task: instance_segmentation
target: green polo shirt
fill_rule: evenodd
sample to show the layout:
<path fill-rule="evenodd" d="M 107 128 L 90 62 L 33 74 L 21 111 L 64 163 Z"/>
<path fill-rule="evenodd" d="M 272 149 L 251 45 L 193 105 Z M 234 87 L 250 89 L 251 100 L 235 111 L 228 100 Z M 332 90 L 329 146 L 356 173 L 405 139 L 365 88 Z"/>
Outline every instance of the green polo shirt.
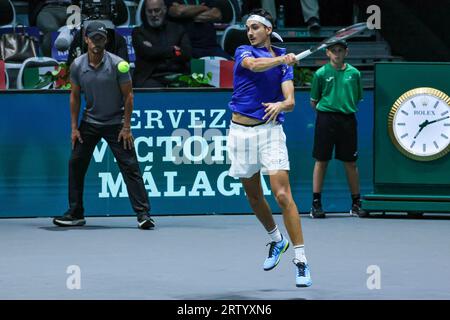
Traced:
<path fill-rule="evenodd" d="M 347 63 L 345 69 L 341 70 L 336 70 L 329 62 L 327 64 L 318 69 L 314 75 L 311 88 L 311 100 L 319 102 L 316 108 L 318 111 L 329 112 L 339 112 L 347 114 L 355 113 L 358 109 L 357 108 L 358 101 L 362 100 L 363 95 L 360 72 L 354 67 Z"/>

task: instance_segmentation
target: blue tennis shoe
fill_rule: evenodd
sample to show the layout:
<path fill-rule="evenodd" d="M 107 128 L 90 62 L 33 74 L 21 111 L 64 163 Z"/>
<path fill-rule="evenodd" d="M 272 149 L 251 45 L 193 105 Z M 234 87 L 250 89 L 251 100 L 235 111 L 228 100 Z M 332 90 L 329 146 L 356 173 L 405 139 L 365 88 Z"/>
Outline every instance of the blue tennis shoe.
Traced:
<path fill-rule="evenodd" d="M 273 242 L 266 244 L 270 246 L 269 250 L 269 254 L 268 256 L 264 262 L 264 266 L 263 267 L 265 271 L 267 271 L 271 270 L 276 267 L 280 260 L 281 254 L 285 252 L 288 249 L 289 245 L 289 241 L 283 238 L 282 239 L 282 240 L 278 242 Z"/>
<path fill-rule="evenodd" d="M 311 275 L 310 274 L 310 270 L 308 264 L 300 261 L 301 260 L 296 259 L 292 260 L 296 267 L 296 286 L 299 287 L 308 287 L 312 285 Z"/>

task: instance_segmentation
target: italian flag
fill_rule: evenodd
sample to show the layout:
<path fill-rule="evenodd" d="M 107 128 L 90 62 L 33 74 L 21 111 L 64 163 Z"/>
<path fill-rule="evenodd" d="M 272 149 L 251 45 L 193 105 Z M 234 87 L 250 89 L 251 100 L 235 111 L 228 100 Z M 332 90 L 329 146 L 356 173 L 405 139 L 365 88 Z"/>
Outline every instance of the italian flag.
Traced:
<path fill-rule="evenodd" d="M 23 85 L 24 89 L 40 89 L 49 85 L 53 81 L 50 73 L 57 68 L 54 66 L 48 66 L 44 67 L 35 67 L 25 68 L 23 74 Z"/>
<path fill-rule="evenodd" d="M 206 60 L 202 59 L 191 59 L 191 73 L 200 73 L 206 76 L 210 71 L 212 74 L 212 78 L 210 84 L 215 87 L 228 88 L 233 88 L 233 71 L 234 61 L 226 60 L 220 60 L 211 58 Z"/>

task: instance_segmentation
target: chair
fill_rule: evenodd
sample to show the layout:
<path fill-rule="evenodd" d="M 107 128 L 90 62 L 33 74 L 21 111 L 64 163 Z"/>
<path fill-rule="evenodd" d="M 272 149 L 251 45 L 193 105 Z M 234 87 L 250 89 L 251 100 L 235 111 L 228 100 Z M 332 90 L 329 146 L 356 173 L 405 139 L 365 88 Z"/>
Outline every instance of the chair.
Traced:
<path fill-rule="evenodd" d="M 27 59 L 23 62 L 18 74 L 17 79 L 17 89 L 25 89 L 24 86 L 23 78 L 24 76 L 24 72 L 26 68 L 35 67 L 44 68 L 46 67 L 50 69 L 47 71 L 53 70 L 54 66 L 59 66 L 59 62 L 54 59 L 46 57 L 33 57 Z M 53 82 L 52 82 L 47 85 L 39 89 L 48 89 L 52 88 L 53 84 Z"/>
<path fill-rule="evenodd" d="M 9 89 L 9 76 L 7 72 L 6 71 L 5 69 L 5 82 L 6 80 L 5 85 L 5 89 Z"/>
<path fill-rule="evenodd" d="M 9 0 L 0 0 L 0 26 L 1 28 L 8 27 L 14 27 L 16 24 L 16 14 L 15 9 L 13 3 Z"/>
<path fill-rule="evenodd" d="M 135 17 L 135 24 L 136 26 L 140 26 L 142 24 L 141 13 L 142 9 L 144 5 L 145 0 L 140 0 L 140 1 L 136 10 Z"/>
<path fill-rule="evenodd" d="M 130 24 L 130 16 L 131 16 L 129 7 L 128 6 L 123 0 L 120 0 L 116 2 L 116 9 L 118 12 L 118 16 L 114 23 L 117 27 L 128 27 Z"/>
<path fill-rule="evenodd" d="M 226 28 L 222 37 L 221 42 L 221 46 L 225 52 L 234 57 L 235 49 L 241 45 L 250 44 L 248 40 L 247 33 L 246 29 L 244 25 L 234 24 Z"/>
<path fill-rule="evenodd" d="M 231 11 L 231 18 L 230 18 L 225 21 L 222 22 L 225 23 L 232 25 L 236 24 L 236 22 L 240 19 L 241 11 L 238 4 L 237 0 L 227 0 L 228 7 L 223 9 L 224 12 Z"/>

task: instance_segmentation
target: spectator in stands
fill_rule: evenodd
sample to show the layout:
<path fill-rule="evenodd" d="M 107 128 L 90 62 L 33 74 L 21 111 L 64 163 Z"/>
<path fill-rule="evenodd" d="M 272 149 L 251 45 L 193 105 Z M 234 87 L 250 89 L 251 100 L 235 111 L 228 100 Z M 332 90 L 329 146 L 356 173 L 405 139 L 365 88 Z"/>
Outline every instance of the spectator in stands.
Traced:
<path fill-rule="evenodd" d="M 37 26 L 44 35 L 42 40 L 41 49 L 44 56 L 51 57 L 51 49 L 52 44 L 51 33 L 54 31 L 58 31 L 58 29 L 66 24 L 67 16 L 67 7 L 73 4 L 78 4 L 79 1 L 61 0 L 29 0 L 29 18 L 30 26 Z"/>
<path fill-rule="evenodd" d="M 218 45 L 216 33 L 213 22 L 220 22 L 222 18 L 222 14 L 220 8 L 222 5 L 219 0 L 165 0 L 168 10 L 169 17 L 176 21 L 184 24 L 188 33 L 192 47 L 192 54 L 193 58 L 198 58 L 208 56 L 219 56 L 230 60 L 233 58 L 228 54 Z"/>
<path fill-rule="evenodd" d="M 318 0 L 300 0 L 301 5 L 303 13 L 304 20 L 308 26 L 309 32 L 318 32 L 321 28 L 319 16 L 319 5 Z M 248 11 L 255 7 L 259 7 L 260 6 L 270 12 L 273 17 L 277 20 L 277 10 L 275 6 L 275 0 L 260 0 L 260 4 L 257 3 L 253 3 L 253 1 L 244 1 L 245 10 L 243 11 Z"/>
<path fill-rule="evenodd" d="M 132 39 L 136 56 L 135 67 L 133 78 L 134 87 L 143 87 L 147 88 L 160 87 L 166 87 L 171 81 L 171 76 L 181 73 L 188 73 L 192 51 L 188 35 L 182 25 L 166 20 L 167 8 L 163 0 L 145 0 L 143 9 L 141 10 L 142 26 L 133 28 Z"/>

